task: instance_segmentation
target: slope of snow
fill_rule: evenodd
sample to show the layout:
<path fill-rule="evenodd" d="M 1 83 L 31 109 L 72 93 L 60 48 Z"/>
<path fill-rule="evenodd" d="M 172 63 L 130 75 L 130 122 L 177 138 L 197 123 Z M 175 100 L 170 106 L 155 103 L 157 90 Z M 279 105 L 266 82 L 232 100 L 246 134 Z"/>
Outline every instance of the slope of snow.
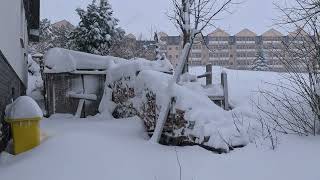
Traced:
<path fill-rule="evenodd" d="M 56 115 L 50 119 L 46 119 L 41 122 L 41 129 L 48 135 L 48 139 L 36 148 L 28 152 L 12 157 L 4 154 L 0 155 L 0 174 L 2 180 L 75 180 L 101 179 L 138 180 L 148 180 L 152 179 L 165 180 L 174 180 L 179 179 L 179 166 L 177 160 L 177 154 L 181 165 L 181 179 L 210 180 L 215 179 L 232 180 L 236 179 L 251 180 L 263 180 L 282 179 L 299 180 L 303 179 L 312 180 L 318 180 L 320 176 L 318 172 L 318 166 L 320 159 L 317 155 L 320 148 L 318 137 L 303 137 L 290 136 L 284 137 L 278 149 L 274 152 L 263 146 L 258 146 L 251 144 L 243 148 L 234 150 L 227 154 L 215 154 L 196 146 L 192 147 L 172 147 L 149 143 L 145 134 L 142 122 L 136 118 L 116 120 L 82 119 L 75 119 L 70 116 Z"/>

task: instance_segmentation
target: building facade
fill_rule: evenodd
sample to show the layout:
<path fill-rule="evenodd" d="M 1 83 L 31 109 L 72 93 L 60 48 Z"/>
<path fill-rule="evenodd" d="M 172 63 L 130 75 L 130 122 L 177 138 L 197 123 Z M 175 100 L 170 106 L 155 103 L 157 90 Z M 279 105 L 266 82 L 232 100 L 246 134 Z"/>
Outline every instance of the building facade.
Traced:
<path fill-rule="evenodd" d="M 9 126 L 4 121 L 4 113 L 6 106 L 19 96 L 24 95 L 27 87 L 27 63 L 28 41 L 37 41 L 39 33 L 39 18 L 40 0 L 2 0 L 0 7 L 0 21 L 1 25 L 0 32 L 0 152 L 3 151 L 10 137 Z"/>
<path fill-rule="evenodd" d="M 217 29 L 203 38 L 201 37 L 196 37 L 189 58 L 189 65 L 204 65 L 210 63 L 217 66 L 223 66 L 238 69 L 251 69 L 258 50 L 262 50 L 267 63 L 271 70 L 278 70 L 281 66 L 280 60 L 284 57 L 283 48 L 283 42 L 287 41 L 290 35 L 284 35 L 275 29 L 271 29 L 259 35 L 248 29 L 244 29 L 234 35 L 231 35 L 221 29 L 217 28 Z M 160 33 L 163 46 L 161 48 L 162 52 L 166 54 L 168 58 L 174 66 L 178 63 L 179 55 L 181 52 L 182 40 L 181 36 L 169 36 L 163 32 Z"/>

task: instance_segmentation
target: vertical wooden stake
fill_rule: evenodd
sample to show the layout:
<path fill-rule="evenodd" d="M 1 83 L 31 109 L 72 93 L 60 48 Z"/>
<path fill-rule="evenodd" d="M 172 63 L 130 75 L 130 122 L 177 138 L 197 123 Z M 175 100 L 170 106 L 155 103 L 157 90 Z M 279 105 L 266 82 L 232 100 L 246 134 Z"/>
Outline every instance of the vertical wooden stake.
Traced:
<path fill-rule="evenodd" d="M 225 110 L 229 110 L 228 93 L 228 85 L 227 78 L 227 74 L 224 70 L 221 74 L 221 83 L 223 88 L 224 96 L 224 108 Z"/>
<path fill-rule="evenodd" d="M 206 78 L 206 84 L 207 86 L 212 84 L 212 64 L 207 64 L 206 67 L 206 75 L 207 73 Z"/>

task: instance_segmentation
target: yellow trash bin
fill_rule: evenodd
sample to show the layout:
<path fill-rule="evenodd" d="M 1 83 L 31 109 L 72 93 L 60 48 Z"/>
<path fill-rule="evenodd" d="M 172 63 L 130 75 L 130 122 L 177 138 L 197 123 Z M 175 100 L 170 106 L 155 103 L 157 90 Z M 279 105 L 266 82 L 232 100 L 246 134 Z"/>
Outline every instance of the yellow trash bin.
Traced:
<path fill-rule="evenodd" d="M 6 120 L 11 126 L 12 135 L 13 139 L 13 146 L 14 154 L 18 154 L 29 150 L 39 145 L 40 143 L 40 130 L 39 123 L 43 116 L 42 112 L 40 108 L 36 102 L 31 98 L 27 96 L 21 96 L 15 100 L 12 104 L 8 105 L 6 109 Z"/>

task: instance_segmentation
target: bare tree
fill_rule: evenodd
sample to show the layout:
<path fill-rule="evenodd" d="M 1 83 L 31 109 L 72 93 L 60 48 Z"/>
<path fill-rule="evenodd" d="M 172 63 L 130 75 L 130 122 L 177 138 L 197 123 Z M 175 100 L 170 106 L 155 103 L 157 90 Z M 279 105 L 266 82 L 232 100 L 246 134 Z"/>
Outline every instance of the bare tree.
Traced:
<path fill-rule="evenodd" d="M 318 18 L 320 14 L 320 4 L 318 0 L 295 0 L 294 6 L 284 6 L 276 5 L 283 14 L 283 16 L 277 24 L 288 29 L 296 28 L 298 30 L 289 35 L 283 42 L 283 53 L 277 55 L 280 60 L 286 73 L 282 75 L 284 79 L 281 83 L 271 84 L 278 91 L 263 90 L 260 92 L 264 100 L 268 102 L 270 109 L 266 108 L 259 104 L 257 106 L 266 119 L 272 120 L 275 130 L 285 133 L 296 133 L 300 135 L 307 135 L 311 134 L 315 135 L 319 133 L 320 115 L 320 100 L 318 92 L 319 84 L 320 40 L 319 31 L 320 24 Z"/>
<path fill-rule="evenodd" d="M 181 32 L 183 36 L 183 40 L 182 47 L 184 48 L 188 42 L 192 46 L 193 42 L 194 44 L 194 40 L 199 34 L 203 37 L 203 33 L 206 29 L 214 26 L 214 21 L 216 20 L 225 13 L 230 13 L 229 8 L 232 4 L 235 4 L 234 0 L 192 0 L 172 0 L 174 7 L 173 14 L 168 16 L 175 25 Z M 188 71 L 187 64 L 185 64 L 183 73 Z M 190 51 L 189 51 L 187 57 L 188 59 Z"/>
<path fill-rule="evenodd" d="M 156 56 L 155 51 L 156 47 L 154 42 L 150 40 L 143 40 L 141 36 L 137 39 L 129 38 L 130 37 L 126 37 L 121 40 L 114 42 L 111 48 L 110 49 L 110 55 L 127 59 L 137 58 L 137 57 L 151 60 L 155 59 Z"/>
<path fill-rule="evenodd" d="M 165 97 L 164 102 L 160 111 L 159 116 L 156 123 L 156 127 L 150 142 L 159 142 L 162 132 L 165 123 L 169 113 L 173 98 L 171 92 L 172 94 L 174 84 L 178 82 L 182 73 L 186 72 L 188 68 L 187 64 L 192 45 L 197 35 L 202 33 L 205 29 L 212 25 L 215 19 L 220 14 L 227 11 L 228 7 L 232 4 L 232 0 L 226 0 L 222 1 L 214 0 L 172 0 L 174 7 L 173 15 L 169 16 L 175 23 L 177 27 L 179 27 L 183 35 L 183 49 L 181 53 L 179 62 L 175 70 L 174 75 L 172 79 L 168 84 L 166 91 L 167 93 L 167 97 Z M 223 2 L 219 7 L 218 2 Z"/>

